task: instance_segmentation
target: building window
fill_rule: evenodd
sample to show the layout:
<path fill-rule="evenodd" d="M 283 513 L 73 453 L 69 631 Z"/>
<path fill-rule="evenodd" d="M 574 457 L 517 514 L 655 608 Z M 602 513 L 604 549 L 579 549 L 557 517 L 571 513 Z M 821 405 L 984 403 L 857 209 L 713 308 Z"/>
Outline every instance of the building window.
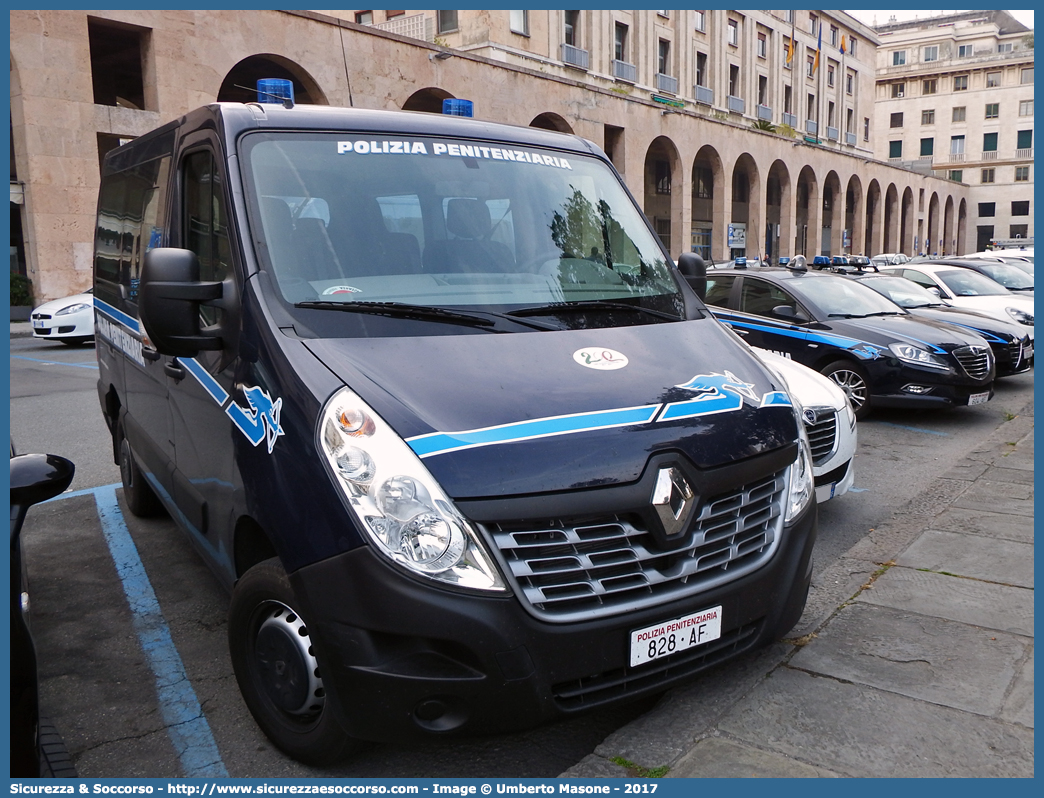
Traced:
<path fill-rule="evenodd" d="M 901 140 L 889 142 L 889 159 L 901 159 L 902 155 L 903 143 Z"/>
<path fill-rule="evenodd" d="M 703 10 L 695 10 L 695 30 L 702 32 L 705 32 L 706 28 L 706 12 Z"/>
<path fill-rule="evenodd" d="M 628 62 L 627 54 L 628 25 L 617 22 L 615 26 L 614 59 L 623 62 Z"/>
<path fill-rule="evenodd" d="M 510 27 L 511 31 L 517 34 L 529 36 L 528 19 L 528 10 L 510 10 Z"/>
<path fill-rule="evenodd" d="M 950 170 L 948 173 L 948 180 L 955 182 L 963 182 L 963 170 Z"/>
<path fill-rule="evenodd" d="M 1033 69 L 1032 67 L 1022 69 L 1020 73 L 1020 83 L 1024 85 L 1027 84 L 1032 84 L 1034 80 Z"/>
<path fill-rule="evenodd" d="M 1026 238 L 1028 234 L 1028 225 L 1024 224 L 1019 224 L 1017 225 L 1010 225 L 1009 230 L 1009 238 Z"/>
<path fill-rule="evenodd" d="M 833 87 L 835 83 L 835 69 L 833 65 L 828 65 L 827 74 L 827 83 L 829 87 Z"/>
<path fill-rule="evenodd" d="M 768 106 L 768 77 L 761 75 L 758 78 L 758 104 L 762 106 Z"/>
<path fill-rule="evenodd" d="M 951 155 L 962 155 L 965 151 L 965 135 L 951 136 L 951 144 L 950 151 Z"/>
<path fill-rule="evenodd" d="M 1017 142 L 1016 146 L 1018 150 L 1027 150 L 1032 148 L 1032 130 L 1021 130 L 1017 132 Z"/>
<path fill-rule="evenodd" d="M 577 10 L 566 10 L 564 13 L 564 42 L 568 45 L 576 47 L 580 47 L 580 12 Z"/>
<path fill-rule="evenodd" d="M 980 202 L 978 205 L 978 216 L 981 218 L 988 218 L 995 217 L 995 202 Z"/>
<path fill-rule="evenodd" d="M 1028 216 L 1030 203 L 1027 199 L 1022 201 L 1011 201 L 1011 216 Z"/>
<path fill-rule="evenodd" d="M 995 72 L 986 72 L 986 88 L 999 87 L 1001 84 L 1002 76 L 1002 72 L 997 71 Z"/>
<path fill-rule="evenodd" d="M 904 116 L 903 112 L 890 113 L 890 128 L 903 128 L 903 120 Z"/>
<path fill-rule="evenodd" d="M 385 12 L 386 18 L 388 20 L 401 16 L 405 14 L 405 10 L 389 10 Z"/>
<path fill-rule="evenodd" d="M 870 137 L 870 117 L 864 117 L 863 128 L 863 141 L 869 141 Z"/>
<path fill-rule="evenodd" d="M 849 54 L 853 57 L 855 57 L 857 53 L 857 39 L 853 36 L 850 40 Z"/>
<path fill-rule="evenodd" d="M 706 87 L 706 81 L 707 77 L 706 73 L 707 61 L 707 54 L 696 52 L 696 85 L 703 87 Z"/>
<path fill-rule="evenodd" d="M 367 10 L 365 11 L 359 11 L 355 13 L 355 23 L 363 25 L 371 25 L 373 22 L 373 14 L 372 10 Z"/>
<path fill-rule="evenodd" d="M 834 47 L 837 47 L 839 42 L 839 31 L 838 27 L 832 25 L 830 29 L 829 44 Z"/>
<path fill-rule="evenodd" d="M 1013 48 L 1013 42 L 1004 42 L 1002 43 L 998 43 L 997 48 L 997 53 L 1008 53 L 1012 52 Z"/>
<path fill-rule="evenodd" d="M 995 182 L 995 168 L 987 168 L 981 170 L 981 183 L 986 184 L 991 184 Z"/>
<path fill-rule="evenodd" d="M 451 32 L 458 30 L 457 10 L 437 10 L 437 30 L 439 34 Z"/>
<path fill-rule="evenodd" d="M 930 125 L 935 123 L 935 113 L 934 109 L 928 109 L 922 111 L 921 120 L 921 125 Z"/>
<path fill-rule="evenodd" d="M 988 119 L 999 118 L 999 103 L 989 103 L 985 105 L 985 118 Z"/>
<path fill-rule="evenodd" d="M 937 79 L 922 80 L 922 94 L 927 95 L 931 95 L 937 93 L 938 85 Z"/>
<path fill-rule="evenodd" d="M 89 19 L 87 24 L 90 59 L 90 69 L 94 103 L 100 105 L 126 107 L 131 109 L 146 110 L 144 68 L 149 55 L 150 30 L 144 28 L 113 26 Z"/>
<path fill-rule="evenodd" d="M 728 92 L 730 97 L 740 97 L 740 91 L 739 87 L 740 79 L 740 69 L 738 65 L 730 65 Z"/>
<path fill-rule="evenodd" d="M 983 152 L 996 152 L 998 143 L 998 132 L 992 132 L 990 133 L 985 133 L 983 137 Z"/>
<path fill-rule="evenodd" d="M 783 44 L 783 65 L 785 69 L 791 69 L 791 62 L 792 58 L 791 47 L 791 39 L 788 37 L 784 37 Z"/>
<path fill-rule="evenodd" d="M 962 45 L 958 45 L 958 58 L 962 58 L 971 57 L 973 54 L 973 45 L 969 44 Z"/>
<path fill-rule="evenodd" d="M 729 18 L 727 28 L 727 36 L 728 44 L 734 46 L 738 46 L 738 42 L 739 38 L 738 33 L 738 21 Z"/>
<path fill-rule="evenodd" d="M 670 42 L 661 38 L 658 42 L 658 52 L 657 69 L 659 74 L 670 75 Z"/>
<path fill-rule="evenodd" d="M 852 72 L 848 72 L 846 76 L 846 94 L 851 95 L 853 94 L 854 84 L 854 75 Z"/>
<path fill-rule="evenodd" d="M 960 76 L 955 76 L 953 83 L 953 91 L 964 91 L 968 89 L 968 75 L 962 75 Z"/>
<path fill-rule="evenodd" d="M 895 83 L 891 85 L 891 98 L 901 98 L 905 96 L 905 83 Z"/>
<path fill-rule="evenodd" d="M 1020 102 L 1019 109 L 1019 117 L 1034 116 L 1034 100 L 1025 100 Z"/>
<path fill-rule="evenodd" d="M 758 33 L 757 52 L 758 57 L 763 58 L 767 57 L 767 36 L 763 33 Z"/>
<path fill-rule="evenodd" d="M 812 36 L 817 35 L 819 22 L 817 15 L 813 14 L 810 14 L 809 19 L 809 31 Z"/>
<path fill-rule="evenodd" d="M 788 23 L 794 23 L 794 10 L 785 10 L 784 13 L 784 21 Z"/>
<path fill-rule="evenodd" d="M 920 157 L 929 157 L 934 155 L 934 138 L 922 138 L 920 141 Z"/>
<path fill-rule="evenodd" d="M 939 49 L 937 45 L 930 46 L 925 46 L 923 53 L 923 62 L 929 62 L 938 60 L 938 55 Z"/>
<path fill-rule="evenodd" d="M 828 122 L 827 120 L 828 127 L 835 127 L 835 115 L 836 111 L 835 107 L 835 103 L 831 101 L 832 102 L 828 102 Z"/>
<path fill-rule="evenodd" d="M 700 199 L 708 199 L 713 197 L 713 174 L 711 169 L 702 167 L 694 167 L 693 196 Z"/>
<path fill-rule="evenodd" d="M 655 161 L 655 193 L 661 195 L 671 195 L 671 171 L 669 162 L 660 160 Z"/>
<path fill-rule="evenodd" d="M 657 10 L 657 14 L 665 18 L 669 18 L 670 14 L 670 10 Z"/>
<path fill-rule="evenodd" d="M 952 122 L 964 122 L 966 118 L 966 107 L 961 106 L 959 107 L 953 107 L 952 112 Z"/>
<path fill-rule="evenodd" d="M 897 51 L 893 51 L 892 56 L 892 65 L 895 66 L 905 65 L 906 61 L 906 50 L 899 50 Z"/>
<path fill-rule="evenodd" d="M 1015 167 L 1014 174 L 1014 182 L 1029 182 L 1029 176 L 1030 166 L 1022 166 L 1020 167 Z"/>
<path fill-rule="evenodd" d="M 807 57 L 806 72 L 807 77 L 813 77 L 816 68 L 814 55 L 808 55 Z"/>

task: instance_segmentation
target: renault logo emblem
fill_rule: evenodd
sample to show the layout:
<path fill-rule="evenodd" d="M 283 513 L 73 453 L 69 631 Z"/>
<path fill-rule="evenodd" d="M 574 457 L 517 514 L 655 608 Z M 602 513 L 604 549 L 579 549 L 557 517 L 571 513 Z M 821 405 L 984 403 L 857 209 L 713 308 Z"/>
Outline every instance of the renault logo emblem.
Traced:
<path fill-rule="evenodd" d="M 651 503 L 657 514 L 665 534 L 669 538 L 683 531 L 696 504 L 695 493 L 682 472 L 674 466 L 659 469 Z"/>

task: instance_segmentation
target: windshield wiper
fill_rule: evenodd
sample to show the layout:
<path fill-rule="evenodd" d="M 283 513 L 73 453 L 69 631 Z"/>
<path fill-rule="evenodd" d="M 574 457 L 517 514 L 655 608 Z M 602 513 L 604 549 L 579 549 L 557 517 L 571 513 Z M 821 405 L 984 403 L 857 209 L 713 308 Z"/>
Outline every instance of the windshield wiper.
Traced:
<path fill-rule="evenodd" d="M 844 313 L 834 313 L 828 314 L 828 318 L 841 318 L 845 319 L 864 318 L 879 316 L 904 315 L 904 314 L 898 311 L 881 311 L 864 314 Z"/>
<path fill-rule="evenodd" d="M 546 330 L 557 330 L 562 329 L 557 326 L 511 318 L 503 314 L 486 311 L 467 312 L 432 306 L 418 305 L 392 301 L 364 301 L 344 302 L 319 300 L 295 303 L 294 308 L 329 310 L 369 314 L 470 326 L 502 332 L 503 328 L 498 328 L 497 320 L 503 320 L 533 329 Z"/>
<path fill-rule="evenodd" d="M 589 310 L 622 310 L 646 314 L 654 317 L 672 321 L 681 321 L 685 318 L 666 312 L 620 302 L 601 300 L 584 300 L 582 301 L 571 301 L 557 302 L 510 311 L 506 315 L 513 317 L 519 316 L 542 315 L 553 315 L 560 312 L 583 312 Z"/>

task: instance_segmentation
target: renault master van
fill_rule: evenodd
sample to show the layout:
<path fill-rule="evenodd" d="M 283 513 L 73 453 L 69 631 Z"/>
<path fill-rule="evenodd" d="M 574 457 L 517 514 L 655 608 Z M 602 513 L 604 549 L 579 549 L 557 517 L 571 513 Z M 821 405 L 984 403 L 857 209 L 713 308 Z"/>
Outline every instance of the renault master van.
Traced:
<path fill-rule="evenodd" d="M 341 759 L 360 742 L 515 730 L 662 691 L 705 669 L 781 637 L 797 622 L 809 588 L 816 523 L 811 461 L 799 414 L 781 384 L 706 308 L 680 274 L 604 153 L 588 141 L 552 132 L 433 114 L 225 102 L 202 108 L 110 152 L 104 162 L 96 233 L 95 298 L 100 400 L 131 514 L 168 511 L 230 593 L 230 654 L 244 701 L 264 732 L 288 755 L 313 764 Z"/>

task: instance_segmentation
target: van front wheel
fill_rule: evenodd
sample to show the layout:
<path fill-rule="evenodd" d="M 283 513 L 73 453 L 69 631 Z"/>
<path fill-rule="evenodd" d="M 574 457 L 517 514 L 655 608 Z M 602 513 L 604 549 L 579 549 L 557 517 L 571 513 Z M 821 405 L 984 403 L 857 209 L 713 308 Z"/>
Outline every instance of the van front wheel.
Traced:
<path fill-rule="evenodd" d="M 321 670 L 306 625 L 295 609 L 296 603 L 291 584 L 276 557 L 253 566 L 239 581 L 233 592 L 229 614 L 229 641 L 232 664 L 244 701 L 260 728 L 279 749 L 296 760 L 313 765 L 329 764 L 340 760 L 361 747 L 361 743 L 348 735 L 338 722 L 328 703 Z"/>
<path fill-rule="evenodd" d="M 164 508 L 135 461 L 121 422 L 117 432 L 119 465 L 125 500 L 129 510 L 135 517 L 152 517 L 161 514 Z"/>

